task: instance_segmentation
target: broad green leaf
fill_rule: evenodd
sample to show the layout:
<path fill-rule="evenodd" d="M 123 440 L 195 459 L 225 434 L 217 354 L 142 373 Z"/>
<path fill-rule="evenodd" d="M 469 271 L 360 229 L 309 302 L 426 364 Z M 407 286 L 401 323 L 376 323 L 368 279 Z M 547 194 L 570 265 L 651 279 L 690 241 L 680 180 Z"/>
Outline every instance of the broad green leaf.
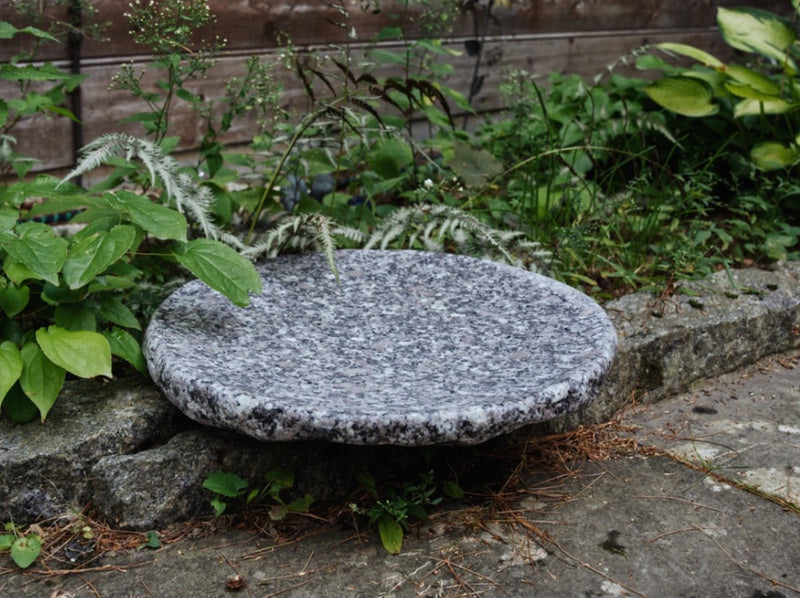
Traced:
<path fill-rule="evenodd" d="M 30 288 L 27 286 L 18 286 L 12 283 L 4 287 L 0 288 L 0 307 L 9 318 L 12 318 L 21 312 L 27 306 L 30 296 Z"/>
<path fill-rule="evenodd" d="M 246 492 L 249 483 L 235 473 L 220 471 L 215 471 L 207 475 L 202 484 L 203 488 L 227 497 L 238 497 L 242 495 Z"/>
<path fill-rule="evenodd" d="M 56 306 L 54 314 L 55 324 L 60 327 L 73 331 L 84 330 L 94 331 L 97 327 L 95 314 L 95 310 L 84 304 L 69 303 Z"/>
<path fill-rule="evenodd" d="M 751 69 L 739 65 L 731 64 L 726 71 L 727 75 L 738 83 L 747 87 L 760 94 L 757 99 L 769 100 L 780 99 L 780 95 L 781 91 L 780 86 L 768 77 Z M 757 97 L 755 96 L 739 96 L 742 97 Z"/>
<path fill-rule="evenodd" d="M 111 205 L 128 216 L 130 221 L 138 225 L 146 231 L 157 238 L 167 240 L 186 241 L 187 224 L 184 216 L 174 209 L 155 203 L 147 198 L 132 192 L 124 191 L 119 191 L 105 195 Z"/>
<path fill-rule="evenodd" d="M 100 298 L 100 315 L 108 321 L 120 326 L 137 330 L 141 330 L 141 326 L 134 314 L 128 307 L 123 304 L 122 300 L 119 296 L 106 294 Z"/>
<path fill-rule="evenodd" d="M 717 11 L 717 21 L 726 43 L 734 48 L 745 52 L 756 53 L 776 60 L 781 64 L 785 63 L 793 71 L 797 71 L 794 62 L 787 55 L 787 50 L 797 38 L 791 23 L 773 13 L 763 10 L 751 8 L 737 8 L 731 9 L 719 7 Z"/>
<path fill-rule="evenodd" d="M 500 174 L 503 170 L 502 164 L 489 152 L 484 149 L 475 149 L 466 143 L 458 141 L 453 144 L 454 155 L 446 162 L 462 180 L 469 186 L 477 186 L 485 183 L 488 178 Z"/>
<path fill-rule="evenodd" d="M 797 149 L 790 147 L 778 142 L 771 141 L 760 143 L 753 147 L 750 154 L 751 159 L 755 165 L 764 170 L 775 170 L 788 167 L 800 162 L 800 153 Z"/>
<path fill-rule="evenodd" d="M 41 552 L 42 541 L 39 536 L 33 534 L 24 537 L 18 538 L 11 547 L 10 554 L 16 565 L 22 569 L 28 568 L 39 556 Z"/>
<path fill-rule="evenodd" d="M 718 113 L 719 106 L 713 102 L 713 95 L 711 87 L 704 82 L 690 77 L 665 77 L 644 88 L 644 92 L 656 103 L 673 112 L 692 117 L 702 117 Z"/>
<path fill-rule="evenodd" d="M 40 278 L 57 285 L 59 273 L 67 256 L 67 242 L 56 235 L 50 227 L 42 223 L 31 222 L 18 225 L 16 229 L 19 237 L 4 247 L 8 253 Z"/>
<path fill-rule="evenodd" d="M 142 352 L 141 345 L 130 333 L 118 327 L 114 327 L 109 331 L 104 331 L 103 334 L 108 342 L 112 353 L 130 363 L 136 370 L 145 375 L 148 374 L 147 366 Z"/>
<path fill-rule="evenodd" d="M 16 539 L 16 536 L 12 534 L 2 534 L 0 537 L 0 550 L 9 550 L 13 544 Z"/>
<path fill-rule="evenodd" d="M 707 66 L 715 68 L 721 68 L 725 65 L 714 56 L 702 50 L 686 44 L 666 42 L 657 44 L 658 48 L 665 51 L 687 57 L 697 61 Z"/>
<path fill-rule="evenodd" d="M 18 218 L 18 214 L 16 210 L 11 208 L 0 209 L 0 234 L 6 235 L 11 233 L 12 230 L 17 223 Z"/>
<path fill-rule="evenodd" d="M 66 373 L 65 369 L 55 364 L 47 358 L 43 351 L 34 342 L 22 347 L 21 354 L 23 362 L 23 369 L 20 379 L 20 384 L 25 394 L 39 411 L 42 423 L 46 418 L 47 414 L 53 405 L 63 385 Z"/>
<path fill-rule="evenodd" d="M 213 289 L 223 294 L 239 307 L 249 305 L 249 293 L 259 294 L 262 289 L 261 279 L 253 264 L 229 247 L 217 241 L 209 239 L 196 239 L 178 247 L 173 253 L 178 262 Z"/>
<path fill-rule="evenodd" d="M 412 163 L 413 159 L 413 153 L 410 147 L 405 143 L 399 140 L 388 139 L 381 144 L 379 148 L 368 155 L 368 159 L 371 169 L 383 178 L 390 178 L 397 177 L 401 171 Z"/>
<path fill-rule="evenodd" d="M 383 514 L 378 521 L 379 532 L 382 544 L 387 551 L 391 554 L 399 554 L 402 548 L 403 534 L 403 529 L 396 519 L 387 514 Z"/>
<path fill-rule="evenodd" d="M 0 405 L 11 387 L 16 383 L 22 373 L 23 365 L 22 357 L 18 348 L 12 341 L 5 341 L 0 346 Z"/>
<path fill-rule="evenodd" d="M 755 99 L 744 99 L 735 105 L 734 110 L 734 117 L 737 118 L 765 114 L 783 114 L 797 111 L 800 107 L 800 102 L 791 103 L 784 100 L 778 100 L 762 101 Z"/>
<path fill-rule="evenodd" d="M 72 246 L 62 268 L 62 273 L 65 281 L 70 289 L 77 289 L 87 284 L 123 256 L 133 244 L 136 234 L 134 227 L 126 225 L 115 226 L 110 232 L 98 232 L 93 235 L 83 238 Z"/>
<path fill-rule="evenodd" d="M 35 335 L 40 347 L 49 360 L 78 377 L 87 378 L 98 376 L 112 377 L 110 345 L 103 335 L 90 331 L 71 331 L 55 326 L 51 326 L 46 329 L 42 328 L 37 330 Z"/>

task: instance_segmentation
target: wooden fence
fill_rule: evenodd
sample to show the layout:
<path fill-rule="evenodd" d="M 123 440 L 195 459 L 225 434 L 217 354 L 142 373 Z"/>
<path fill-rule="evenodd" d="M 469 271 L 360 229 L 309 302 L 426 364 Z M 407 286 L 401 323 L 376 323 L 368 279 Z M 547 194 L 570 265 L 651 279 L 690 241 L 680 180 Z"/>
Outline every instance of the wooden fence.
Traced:
<path fill-rule="evenodd" d="M 717 6 L 738 6 L 742 0 L 517 0 L 507 7 L 494 6 L 491 20 L 485 20 L 486 1 L 477 3 L 478 31 L 487 33 L 479 74 L 485 77 L 481 93 L 475 98 L 474 107 L 479 110 L 498 110 L 502 101 L 497 91 L 505 69 L 516 68 L 544 75 L 552 71 L 593 76 L 642 45 L 666 40 L 694 44 L 723 57 L 729 53 L 714 25 Z M 79 56 L 70 56 L 70 45 L 46 44 L 38 57 L 68 69 L 72 59 L 86 76 L 79 96 L 82 125 L 76 129 L 68 119 L 38 116 L 27 119 L 12 130 L 20 153 L 38 158 L 38 170 L 61 170 L 73 165 L 78 144 L 119 129 L 142 135 L 138 124 L 119 125 L 121 120 L 144 107 L 124 91 L 108 91 L 109 82 L 122 63 L 132 62 L 140 68 L 152 59 L 144 48 L 133 45 L 123 13 L 128 9 L 126 0 L 93 0 L 99 12 L 96 20 L 108 22 L 107 41 L 84 40 L 79 46 Z M 402 12 L 402 1 L 383 0 L 380 14 L 362 13 L 359 0 L 341 0 L 351 13 L 347 30 L 330 23 L 342 20 L 337 10 L 321 0 L 208 0 L 217 21 L 208 34 L 228 39 L 227 49 L 207 77 L 191 87 L 207 97 L 221 97 L 228 77 L 243 74 L 246 59 L 253 55 L 276 56 L 277 34 L 288 33 L 296 48 L 328 50 L 330 44 L 342 43 L 347 31 L 356 31 L 355 44 L 365 46 L 384 26 L 398 22 L 391 17 Z M 445 37 L 446 45 L 461 53 L 450 61 L 456 70 L 446 84 L 467 94 L 476 62 L 464 50 L 466 41 L 475 39 L 475 23 L 471 15 L 463 15 Z M 202 123 L 186 105 L 178 102 L 171 114 L 175 134 L 181 135 L 179 151 L 191 151 L 203 135 Z M 223 140 L 230 145 L 249 142 L 254 123 L 244 120 L 236 124 Z M 298 104 L 303 93 L 299 81 L 286 71 L 284 102 Z M 789 0 L 745 0 L 746 5 L 784 13 L 791 11 Z M 6 61 L 20 49 L 17 38 L 0 44 L 0 60 Z M 405 15 L 407 35 L 421 36 L 416 24 L 419 11 L 412 9 Z M 5 0 L 0 2 L 0 19 L 24 26 Z M 0 98 L 14 94 L 12 85 L 0 81 Z M 66 8 L 54 15 L 67 20 Z M 143 81 L 152 83 L 150 72 Z"/>

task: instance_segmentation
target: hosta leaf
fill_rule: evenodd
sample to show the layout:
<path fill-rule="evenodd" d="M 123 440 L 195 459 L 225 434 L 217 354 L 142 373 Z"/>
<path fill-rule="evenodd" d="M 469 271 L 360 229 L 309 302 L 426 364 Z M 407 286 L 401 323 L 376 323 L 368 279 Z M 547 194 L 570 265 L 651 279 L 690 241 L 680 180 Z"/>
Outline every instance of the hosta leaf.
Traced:
<path fill-rule="evenodd" d="M 31 343 L 21 349 L 21 355 L 23 362 L 23 369 L 20 379 L 20 384 L 25 394 L 40 412 L 41 421 L 45 420 L 48 412 L 53 405 L 63 385 L 66 373 L 65 369 L 55 364 L 47 358 L 41 349 L 35 344 Z"/>
<path fill-rule="evenodd" d="M 800 109 L 800 103 L 791 103 L 784 100 L 777 100 L 763 101 L 756 99 L 744 99 L 738 102 L 734 108 L 734 117 L 738 118 L 746 116 L 751 116 L 763 114 L 780 114 L 789 113 Z"/>
<path fill-rule="evenodd" d="M 50 226 L 40 223 L 31 222 L 18 225 L 17 230 L 19 237 L 5 246 L 6 251 L 38 277 L 54 284 L 58 284 L 58 274 L 67 256 L 67 242 L 55 234 Z"/>
<path fill-rule="evenodd" d="M 22 357 L 18 348 L 15 344 L 9 341 L 5 341 L 0 346 L 0 405 L 9 390 L 16 382 L 22 373 L 23 365 Z"/>
<path fill-rule="evenodd" d="M 686 44 L 666 42 L 657 45 L 657 47 L 665 51 L 687 57 L 702 63 L 703 64 L 715 68 L 721 68 L 725 65 L 714 56 L 702 50 Z"/>
<path fill-rule="evenodd" d="M 719 109 L 718 105 L 713 102 L 713 93 L 711 87 L 703 81 L 690 77 L 667 77 L 658 80 L 644 88 L 644 92 L 656 103 L 673 112 L 692 117 L 701 117 L 715 114 Z"/>
<path fill-rule="evenodd" d="M 761 93 L 768 96 L 773 96 L 767 99 L 774 99 L 779 98 L 781 91 L 780 86 L 770 78 L 762 74 L 740 65 L 732 64 L 727 67 L 726 74 L 737 82 L 752 88 Z"/>
<path fill-rule="evenodd" d="M 783 65 L 785 61 L 792 70 L 796 70 L 793 61 L 787 56 L 786 51 L 797 38 L 791 23 L 773 13 L 764 10 L 751 8 L 737 8 L 731 9 L 719 7 L 717 13 L 717 21 L 726 43 L 734 48 L 745 52 L 756 53 L 776 60 Z"/>
<path fill-rule="evenodd" d="M 800 153 L 797 149 L 790 147 L 778 142 L 771 141 L 759 143 L 752 148 L 750 156 L 754 164 L 764 170 L 775 170 L 788 167 L 800 161 Z"/>
<path fill-rule="evenodd" d="M 147 198 L 132 192 L 124 191 L 119 191 L 105 195 L 105 197 L 113 207 L 127 214 L 131 221 L 139 226 L 152 235 L 159 239 L 185 241 L 186 237 L 187 224 L 184 216 L 175 210 L 153 202 Z"/>
<path fill-rule="evenodd" d="M 111 331 L 104 331 L 103 333 L 110 346 L 111 353 L 123 359 L 129 363 L 141 373 L 147 375 L 148 372 L 145 360 L 142 352 L 141 345 L 129 332 L 115 326 Z"/>
<path fill-rule="evenodd" d="M 71 331 L 55 326 L 51 326 L 46 329 L 42 328 L 38 329 L 35 335 L 41 349 L 50 361 L 79 377 L 88 378 L 99 376 L 111 377 L 111 355 L 109 343 L 104 336 L 98 333 L 89 331 Z"/>
<path fill-rule="evenodd" d="M 133 244 L 136 234 L 134 227 L 127 225 L 119 225 L 107 232 L 99 231 L 80 240 L 72 246 L 62 268 L 64 280 L 71 289 L 77 289 L 87 284 L 104 271 L 123 256 Z"/>
<path fill-rule="evenodd" d="M 209 239 L 196 239 L 180 246 L 172 253 L 178 261 L 192 273 L 213 289 L 218 291 L 227 297 L 236 305 L 245 306 L 249 304 L 249 293 L 261 293 L 262 287 L 261 279 L 253 264 L 229 247 L 219 242 Z"/>

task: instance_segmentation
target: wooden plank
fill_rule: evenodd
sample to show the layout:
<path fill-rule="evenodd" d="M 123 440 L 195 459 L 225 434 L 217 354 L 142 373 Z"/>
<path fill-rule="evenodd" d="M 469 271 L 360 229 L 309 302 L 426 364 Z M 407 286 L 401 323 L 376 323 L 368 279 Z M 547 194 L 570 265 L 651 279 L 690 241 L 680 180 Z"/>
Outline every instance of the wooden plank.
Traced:
<path fill-rule="evenodd" d="M 544 83 L 549 72 L 575 73 L 589 77 L 604 71 L 605 67 L 644 43 L 662 41 L 679 41 L 701 46 L 721 55 L 726 48 L 715 31 L 663 34 L 640 34 L 605 36 L 594 35 L 536 38 L 511 38 L 487 47 L 487 54 L 498 48 L 502 53 L 502 59 L 491 67 L 484 63 L 478 71 L 486 77 L 483 90 L 476 100 L 475 107 L 481 110 L 497 110 L 504 103 L 497 90 L 504 72 L 510 69 L 521 69 L 540 75 Z M 139 136 L 144 133 L 137 124 L 120 125 L 119 120 L 145 108 L 125 92 L 108 90 L 107 85 L 118 66 L 111 64 L 94 66 L 86 70 L 89 77 L 83 86 L 85 139 L 89 141 L 109 131 L 126 131 Z M 18 151 L 39 157 L 41 169 L 69 168 L 72 158 L 69 149 L 69 123 L 63 119 L 53 120 L 36 119 L 21 123 L 15 133 L 20 141 Z M 206 78 L 189 86 L 196 92 L 211 98 L 222 97 L 228 77 L 243 73 L 245 56 L 222 58 Z M 180 151 L 190 151 L 199 143 L 204 131 L 203 124 L 185 103 L 178 101 L 171 114 L 172 133 L 181 136 Z M 456 73 L 444 82 L 464 94 L 468 90 L 473 70 L 473 59 L 463 53 L 451 60 Z M 307 108 L 307 99 L 301 85 L 290 71 L 281 71 L 285 87 L 282 103 L 301 112 Z M 223 140 L 227 145 L 246 144 L 253 136 L 257 126 L 253 119 L 238 119 Z M 156 75 L 151 68 L 144 81 L 152 85 Z M 453 43 L 454 48 L 461 49 L 461 44 Z"/>
<path fill-rule="evenodd" d="M 479 29 L 493 35 L 551 34 L 646 29 L 681 29 L 714 26 L 717 6 L 739 6 L 740 0 L 695 0 L 691 2 L 677 2 L 673 0 L 529 0 L 513 3 L 510 8 L 495 8 L 492 13 L 496 20 L 488 24 L 479 9 Z M 383 0 L 380 14 L 363 13 L 358 9 L 359 3 L 344 0 L 351 11 L 346 29 L 330 24 L 343 21 L 337 11 L 319 0 L 210 0 L 209 4 L 218 21 L 202 33 L 209 41 L 216 36 L 228 39 L 228 49 L 233 51 L 250 50 L 254 52 L 276 47 L 277 35 L 286 33 L 297 47 L 346 42 L 346 33 L 354 28 L 360 42 L 366 42 L 385 26 L 398 21 L 390 16 L 404 14 L 402 2 Z M 147 48 L 134 45 L 128 32 L 130 25 L 124 16 L 129 4 L 119 0 L 93 0 L 99 12 L 96 21 L 109 23 L 104 42 L 85 40 L 80 51 L 85 59 L 113 58 L 121 59 L 147 52 Z M 423 36 L 419 23 L 419 4 L 411 0 L 409 12 L 405 13 L 406 33 L 409 38 Z M 747 5 L 789 15 L 792 7 L 784 0 L 748 0 Z M 470 15 L 462 15 L 446 37 L 474 36 L 473 20 Z M 66 59 L 66 45 L 45 44 L 39 56 L 44 60 Z M 23 41 L 16 39 L 0 44 L 0 61 L 5 61 L 21 49 Z M 16 16 L 9 3 L 0 4 L 0 20 L 8 20 L 20 26 L 27 24 Z M 62 19 L 67 18 L 64 9 L 55 8 L 48 14 Z"/>

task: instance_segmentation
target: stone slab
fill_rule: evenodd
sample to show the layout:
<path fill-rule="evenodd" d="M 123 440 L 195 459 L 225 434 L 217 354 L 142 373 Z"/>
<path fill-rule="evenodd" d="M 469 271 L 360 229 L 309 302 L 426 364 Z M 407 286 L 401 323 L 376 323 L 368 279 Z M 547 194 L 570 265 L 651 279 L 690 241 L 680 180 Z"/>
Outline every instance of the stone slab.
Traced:
<path fill-rule="evenodd" d="M 24 425 L 14 424 L 5 418 L 0 419 L 0 521 L 31 522 L 44 520 L 64 513 L 70 509 L 80 512 L 93 497 L 91 467 L 105 456 L 143 451 L 165 440 L 186 424 L 186 420 L 147 379 L 138 376 L 109 382 L 91 381 L 72 381 L 66 384 L 43 425 L 37 420 Z"/>
<path fill-rule="evenodd" d="M 546 277 L 509 266 L 462 256 L 419 251 L 337 251 L 338 282 L 321 253 L 281 257 L 260 267 L 265 290 L 247 309 L 240 309 L 199 281 L 191 282 L 170 296 L 159 308 L 146 331 L 144 351 L 153 380 L 179 409 L 195 421 L 241 432 L 262 440 L 323 440 L 351 444 L 427 445 L 441 443 L 476 444 L 531 423 L 547 420 L 579 408 L 593 398 L 612 361 L 616 345 L 616 332 L 602 308 L 582 293 Z"/>

